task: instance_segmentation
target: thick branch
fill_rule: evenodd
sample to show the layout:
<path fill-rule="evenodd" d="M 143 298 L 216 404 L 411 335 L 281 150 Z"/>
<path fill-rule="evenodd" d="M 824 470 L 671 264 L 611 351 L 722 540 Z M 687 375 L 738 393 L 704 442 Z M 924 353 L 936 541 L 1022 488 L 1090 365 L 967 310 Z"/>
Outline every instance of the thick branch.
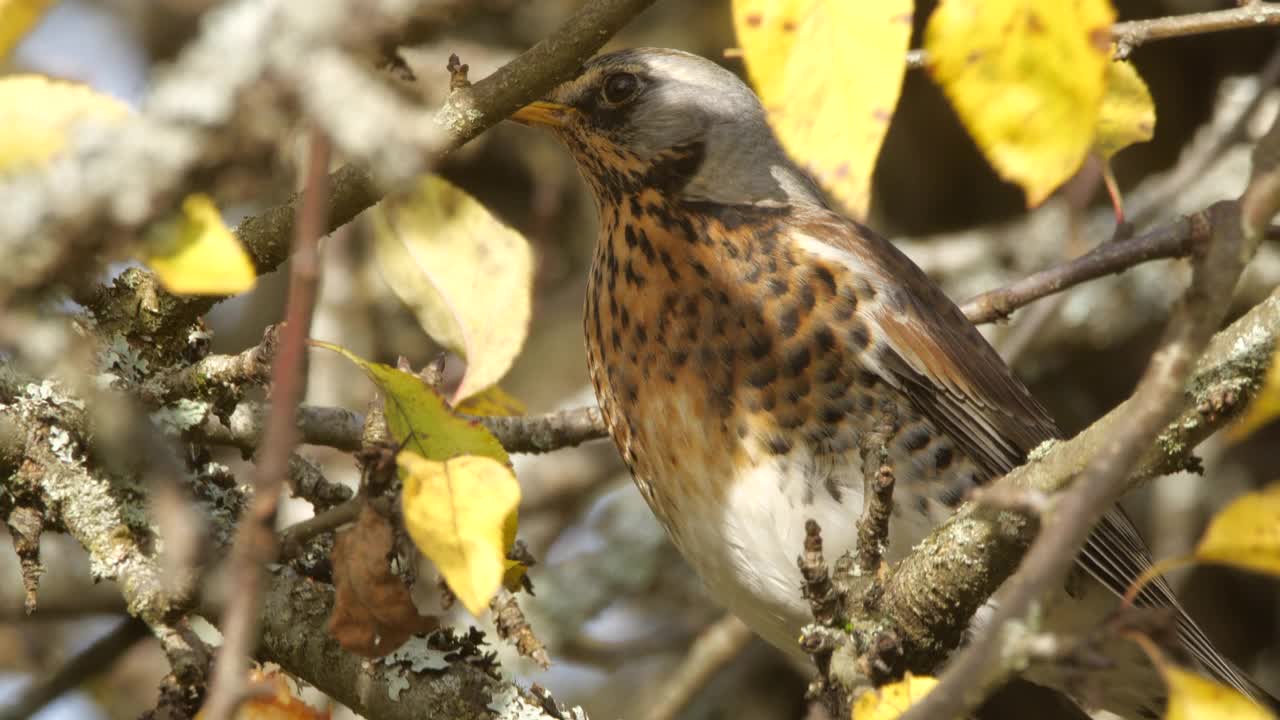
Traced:
<path fill-rule="evenodd" d="M 488 428 L 509 453 L 542 453 L 578 445 L 585 442 L 608 436 L 599 408 L 582 407 L 539 415 L 512 417 L 480 417 L 474 418 Z M 348 451 L 359 450 L 365 420 L 359 413 L 341 408 L 301 406 L 297 420 L 303 443 L 326 446 Z M 230 425 L 225 425 L 211 418 L 198 432 L 206 442 L 237 447 L 252 453 L 260 442 L 269 405 L 247 401 L 239 404 L 230 417 Z"/>

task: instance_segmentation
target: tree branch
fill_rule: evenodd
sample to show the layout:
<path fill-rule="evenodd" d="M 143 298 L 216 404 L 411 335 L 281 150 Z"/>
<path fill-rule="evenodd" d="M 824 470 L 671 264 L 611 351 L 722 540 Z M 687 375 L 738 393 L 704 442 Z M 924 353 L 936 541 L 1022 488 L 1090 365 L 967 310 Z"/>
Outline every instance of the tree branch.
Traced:
<path fill-rule="evenodd" d="M 232 555 L 232 564 L 236 587 L 220 624 L 223 642 L 210 687 L 206 716 L 212 720 L 228 719 L 240 702 L 248 669 L 248 654 L 255 645 L 259 626 L 259 595 L 267 563 L 275 560 L 277 548 L 274 524 L 282 487 L 289 470 L 289 459 L 297 443 L 296 418 L 298 406 L 305 393 L 307 342 L 319 284 L 319 264 L 318 245 L 328 200 L 326 182 L 331 148 L 326 137 L 313 130 L 308 157 L 309 181 L 299 213 L 286 310 L 286 323 L 282 331 L 279 356 L 273 366 L 271 389 L 274 400 L 264 436 L 264 446 L 254 470 L 254 495 L 246 516 L 240 519 Z"/>
<path fill-rule="evenodd" d="M 557 411 L 541 415 L 505 417 L 477 417 L 473 418 L 489 429 L 509 453 L 542 453 L 575 446 L 588 441 L 608 437 L 600 409 L 592 406 Z M 307 406 L 299 407 L 297 422 L 303 443 L 332 447 L 346 451 L 359 450 L 365 419 L 356 412 L 342 408 Z M 262 403 L 246 401 L 239 404 L 229 417 L 229 426 L 211 418 L 196 433 L 206 442 L 237 447 L 248 453 L 254 452 L 261 440 L 269 406 Z"/>
<path fill-rule="evenodd" d="M 1008 317 L 1013 311 L 1034 301 L 1070 288 L 1076 285 L 1108 275 L 1122 272 L 1136 265 L 1154 260 L 1182 257 L 1190 254 L 1193 248 L 1191 226 L 1187 219 L 1181 218 L 1175 221 L 1128 240 L 1101 243 L 1080 257 L 1030 275 L 1007 286 L 980 294 L 963 303 L 961 308 L 972 323 L 983 324 Z"/>
<path fill-rule="evenodd" d="M 1162 340 L 1132 398 L 1107 417 L 1116 417 L 1111 433 L 1079 457 L 1086 458 L 1080 476 L 1043 518 L 1042 528 L 1018 570 L 1003 589 L 1001 602 L 984 630 L 949 663 L 937 686 L 903 717 L 910 719 L 954 717 L 977 707 L 993 684 L 1010 675 L 1014 668 L 994 665 L 1006 625 L 1028 614 L 1033 604 L 1051 588 L 1060 585 L 1097 519 L 1130 487 L 1125 481 L 1142 464 L 1158 434 L 1185 411 L 1185 389 L 1195 363 L 1222 320 L 1238 278 L 1259 244 L 1264 230 L 1280 206 L 1280 121 L 1280 117 L 1257 145 L 1253 175 L 1240 203 L 1220 202 L 1192 221 L 1192 236 L 1208 235 L 1207 249 L 1197 256 L 1190 286 L 1175 309 Z M 1269 324 L 1272 346 L 1278 323 Z M 1261 306 L 1275 305 L 1277 293 Z M 1016 471 L 1000 482 L 1010 482 Z M 1257 308 L 1231 329 L 1257 312 Z"/>

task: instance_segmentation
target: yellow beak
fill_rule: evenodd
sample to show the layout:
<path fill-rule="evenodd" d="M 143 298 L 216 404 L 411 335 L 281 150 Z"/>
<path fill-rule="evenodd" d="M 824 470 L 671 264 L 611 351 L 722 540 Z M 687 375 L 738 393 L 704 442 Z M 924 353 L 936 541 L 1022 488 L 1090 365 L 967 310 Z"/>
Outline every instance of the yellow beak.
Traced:
<path fill-rule="evenodd" d="M 575 109 L 569 106 L 545 101 L 536 101 L 516 111 L 511 117 L 513 121 L 529 126 L 560 127 L 568 124 L 571 113 L 576 113 Z"/>

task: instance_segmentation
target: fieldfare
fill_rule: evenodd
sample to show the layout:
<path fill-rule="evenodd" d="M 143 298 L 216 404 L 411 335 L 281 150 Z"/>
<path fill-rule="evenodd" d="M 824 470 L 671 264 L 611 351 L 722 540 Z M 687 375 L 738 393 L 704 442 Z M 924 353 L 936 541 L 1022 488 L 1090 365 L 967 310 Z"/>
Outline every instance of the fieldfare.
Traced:
<path fill-rule="evenodd" d="M 550 128 L 572 154 L 596 201 L 601 225 L 586 297 L 585 330 L 590 376 L 609 431 L 649 505 L 713 595 L 769 642 L 795 657 L 800 630 L 811 618 L 795 560 L 802 549 L 806 519 L 816 519 L 833 555 L 854 547 L 863 491 L 863 457 L 869 437 L 880 438 L 897 479 L 887 561 L 901 558 L 975 487 L 1018 466 L 1035 446 L 1060 434 L 1054 422 L 951 300 L 892 243 L 830 209 L 812 181 L 787 156 L 771 133 L 758 98 L 736 75 L 705 59 L 671 49 L 633 49 L 596 57 L 546 98 L 515 113 L 517 122 Z M 1116 604 L 1115 597 L 1151 563 L 1145 544 L 1118 507 L 1101 520 L 1079 559 L 1085 578 L 1047 619 L 1047 629 L 1084 632 L 1095 627 Z M 1249 693 L 1256 687 L 1216 651 L 1159 581 L 1146 595 L 1177 610 L 1179 640 L 1207 671 Z M 1135 651 L 1134 672 L 1093 700 L 1129 718 L 1158 710 L 1163 684 Z"/>

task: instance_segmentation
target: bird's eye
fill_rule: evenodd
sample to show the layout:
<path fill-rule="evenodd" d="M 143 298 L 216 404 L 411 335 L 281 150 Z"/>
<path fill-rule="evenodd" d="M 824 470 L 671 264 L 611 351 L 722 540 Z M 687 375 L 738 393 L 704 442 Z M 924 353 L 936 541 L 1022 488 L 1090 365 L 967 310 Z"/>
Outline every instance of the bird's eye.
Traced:
<path fill-rule="evenodd" d="M 611 75 L 606 78 L 602 90 L 603 99 L 608 103 L 616 105 L 624 103 L 632 99 L 637 93 L 640 87 L 640 80 L 634 73 L 620 72 Z"/>

